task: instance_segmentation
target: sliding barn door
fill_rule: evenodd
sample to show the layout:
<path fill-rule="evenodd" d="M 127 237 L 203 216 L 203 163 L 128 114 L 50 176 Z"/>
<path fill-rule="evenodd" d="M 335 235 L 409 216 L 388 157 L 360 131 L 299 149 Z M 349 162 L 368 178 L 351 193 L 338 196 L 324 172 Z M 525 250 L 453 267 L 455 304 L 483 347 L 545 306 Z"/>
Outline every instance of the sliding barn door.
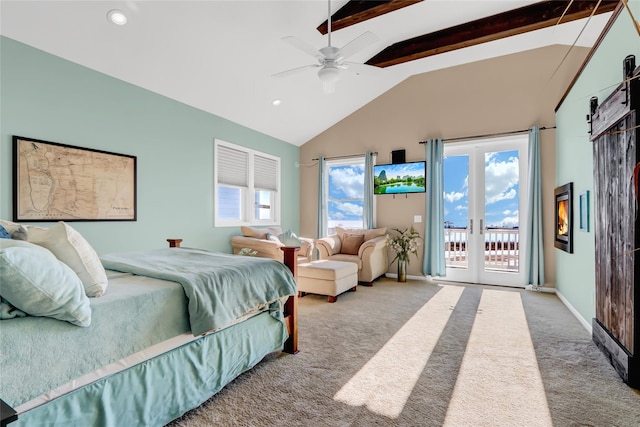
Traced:
<path fill-rule="evenodd" d="M 596 205 L 595 231 L 596 271 L 596 317 L 627 350 L 634 351 L 633 316 L 634 287 L 636 256 L 636 226 L 634 176 L 634 171 L 637 160 L 637 150 L 635 138 L 631 138 L 631 132 L 610 132 L 594 141 L 594 160 L 595 164 L 594 189 Z M 625 128 L 631 117 L 622 121 L 611 130 L 619 131 Z"/>
<path fill-rule="evenodd" d="M 607 355 L 625 382 L 636 387 L 640 387 L 639 338 L 638 304 L 637 300 L 640 287 L 640 221 L 638 210 L 640 200 L 638 196 L 639 178 L 636 166 L 640 164 L 637 125 L 637 111 L 633 108 L 632 95 L 638 96 L 638 82 L 622 84 L 596 111 L 592 118 L 594 166 L 595 245 L 596 271 L 596 318 L 593 323 L 593 339 Z"/>

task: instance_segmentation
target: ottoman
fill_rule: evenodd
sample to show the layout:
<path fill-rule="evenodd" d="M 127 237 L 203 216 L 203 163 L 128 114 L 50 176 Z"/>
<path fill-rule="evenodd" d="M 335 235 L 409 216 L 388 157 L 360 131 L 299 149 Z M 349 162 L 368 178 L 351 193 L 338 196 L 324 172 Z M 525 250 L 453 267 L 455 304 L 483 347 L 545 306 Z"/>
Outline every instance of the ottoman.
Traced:
<path fill-rule="evenodd" d="M 302 296 L 306 293 L 310 293 L 324 295 L 328 295 L 328 302 L 332 303 L 336 301 L 338 295 L 348 290 L 355 291 L 358 283 L 358 267 L 356 263 L 326 260 L 317 260 L 311 262 L 298 264 L 297 275 L 298 273 L 298 285 L 299 295 Z"/>

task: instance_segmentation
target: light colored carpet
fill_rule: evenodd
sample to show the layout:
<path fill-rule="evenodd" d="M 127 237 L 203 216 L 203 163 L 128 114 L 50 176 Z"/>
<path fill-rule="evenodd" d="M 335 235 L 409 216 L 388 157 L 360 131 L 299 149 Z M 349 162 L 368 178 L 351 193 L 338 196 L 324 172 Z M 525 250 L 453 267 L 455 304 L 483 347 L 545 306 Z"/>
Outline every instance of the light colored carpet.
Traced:
<path fill-rule="evenodd" d="M 358 290 L 341 295 L 336 303 L 329 305 L 324 297 L 309 295 L 300 299 L 299 339 L 300 353 L 296 355 L 271 355 L 249 372 L 241 376 L 204 404 L 169 425 L 173 427 L 228 426 L 307 426 L 311 427 L 378 426 L 640 426 L 640 392 L 625 385 L 592 341 L 588 333 L 555 295 L 507 288 L 432 284 L 415 281 L 400 284 L 391 279 L 380 279 L 371 288 L 358 285 Z"/>

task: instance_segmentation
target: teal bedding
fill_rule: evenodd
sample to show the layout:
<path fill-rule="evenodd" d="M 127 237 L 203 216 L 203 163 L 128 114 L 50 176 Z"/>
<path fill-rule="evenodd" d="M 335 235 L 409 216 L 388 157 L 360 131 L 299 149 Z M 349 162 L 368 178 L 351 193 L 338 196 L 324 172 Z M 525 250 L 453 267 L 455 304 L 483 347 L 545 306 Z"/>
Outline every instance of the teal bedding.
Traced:
<path fill-rule="evenodd" d="M 160 427 L 207 400 L 240 374 L 250 369 L 268 354 L 281 349 L 287 335 L 285 326 L 266 311 L 242 322 L 162 354 L 119 373 L 105 378 L 20 415 L 17 422 L 13 423 L 9 427 L 62 426 L 81 426 L 126 427 L 139 426 Z"/>
<path fill-rule="evenodd" d="M 25 317 L 0 321 L 0 397 L 12 407 L 32 407 L 33 400 L 84 375 L 100 371 L 107 365 L 175 337 L 201 333 L 227 326 L 226 328 L 127 368 L 20 414 L 16 426 L 25 425 L 162 425 L 210 397 L 240 373 L 250 368 L 267 354 L 282 349 L 287 333 L 282 314 L 280 297 L 297 293 L 295 281 L 286 266 L 276 261 L 211 253 L 186 249 L 169 249 L 156 251 L 104 256 L 105 264 L 115 269 L 136 271 L 136 274 L 108 270 L 109 284 L 104 297 L 91 298 L 92 324 L 86 329 L 62 321 L 44 317 Z M 215 280 L 194 272 L 199 267 L 216 276 Z M 238 323 L 232 324 L 248 312 L 253 316 Z M 127 259 L 135 259 L 135 266 L 127 263 Z"/>
<path fill-rule="evenodd" d="M 78 377 L 170 338 L 190 331 L 186 309 L 187 301 L 180 284 L 120 273 L 109 272 L 109 286 L 106 294 L 99 298 L 91 298 L 92 322 L 88 328 L 79 327 L 63 321 L 44 317 L 26 317 L 0 321 L 0 397 L 14 408 Z"/>
<path fill-rule="evenodd" d="M 166 248 L 148 251 L 121 253 L 101 256 L 101 260 L 107 269 L 125 272 L 178 282 L 182 285 L 189 301 L 188 307 L 191 330 L 194 336 L 225 327 L 259 307 L 278 302 L 283 297 L 297 294 L 297 285 L 287 266 L 275 260 L 216 253 L 195 249 L 179 248 Z"/>

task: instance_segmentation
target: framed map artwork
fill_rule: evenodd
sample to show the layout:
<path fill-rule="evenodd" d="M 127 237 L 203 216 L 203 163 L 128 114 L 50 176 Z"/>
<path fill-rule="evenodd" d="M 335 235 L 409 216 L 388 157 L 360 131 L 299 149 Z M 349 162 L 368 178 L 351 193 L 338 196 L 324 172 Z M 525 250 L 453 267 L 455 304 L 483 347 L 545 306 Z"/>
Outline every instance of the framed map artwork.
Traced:
<path fill-rule="evenodd" d="M 37 222 L 52 221 L 137 221 L 136 205 L 136 157 L 16 136 L 13 137 L 13 220 Z"/>

